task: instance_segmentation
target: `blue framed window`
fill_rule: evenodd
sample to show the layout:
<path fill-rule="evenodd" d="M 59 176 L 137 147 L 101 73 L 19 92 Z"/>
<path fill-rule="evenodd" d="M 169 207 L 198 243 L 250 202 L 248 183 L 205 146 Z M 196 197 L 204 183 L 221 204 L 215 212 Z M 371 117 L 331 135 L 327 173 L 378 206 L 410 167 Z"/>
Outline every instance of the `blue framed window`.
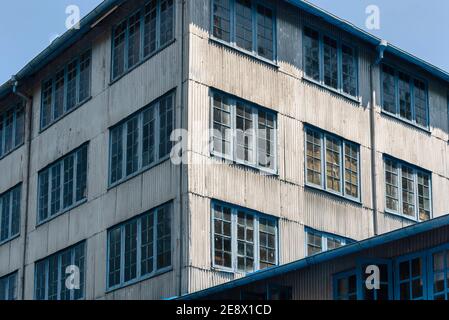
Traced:
<path fill-rule="evenodd" d="M 211 100 L 212 108 L 211 127 L 213 131 L 211 150 L 212 155 L 241 164 L 246 165 L 274 174 L 277 172 L 277 133 L 277 114 L 269 110 L 265 109 L 223 93 L 213 91 Z"/>
<path fill-rule="evenodd" d="M 324 232 L 318 231 L 308 227 L 305 228 L 306 236 L 306 248 L 307 256 L 312 256 L 319 253 L 327 251 L 336 249 L 351 243 L 354 242 L 353 240 L 336 235 Z"/>
<path fill-rule="evenodd" d="M 172 202 L 151 210 L 140 216 L 113 228 L 108 231 L 107 286 L 109 290 L 124 286 L 153 276 L 161 273 L 171 268 L 172 260 L 172 238 L 171 234 L 172 224 Z"/>
<path fill-rule="evenodd" d="M 41 100 L 41 130 L 45 129 L 66 114 L 82 104 L 91 97 L 91 51 L 90 49 L 71 61 L 48 79 L 42 83 Z"/>
<path fill-rule="evenodd" d="M 362 300 L 377 301 L 392 300 L 394 295 L 393 288 L 393 272 L 392 263 L 390 260 L 382 259 L 375 259 L 370 258 L 366 259 L 362 259 L 358 262 L 357 266 L 358 288 L 358 298 Z M 368 289 L 366 282 L 368 279 L 371 285 L 373 280 L 367 278 L 372 275 L 371 269 L 367 274 L 367 268 L 370 266 L 374 266 L 378 268 L 379 272 L 379 289 Z"/>
<path fill-rule="evenodd" d="M 85 278 L 85 262 L 86 258 L 85 251 L 86 244 L 83 242 L 64 250 L 35 263 L 35 287 L 34 296 L 36 300 L 79 300 L 84 298 Z M 79 272 L 79 285 L 77 288 L 76 283 L 71 283 L 68 278 L 72 274 L 68 271 L 74 267 L 78 268 Z M 74 284 L 74 288 L 66 286 L 68 284 Z"/>
<path fill-rule="evenodd" d="M 409 256 L 403 257 L 396 260 L 395 275 L 395 298 L 398 300 L 423 300 L 427 299 L 427 281 L 426 260 L 424 254 L 416 254 Z"/>
<path fill-rule="evenodd" d="M 360 146 L 356 144 L 343 139 L 318 129 L 306 126 L 305 130 L 306 158 L 305 164 L 306 178 L 306 184 L 344 197 L 356 201 L 360 201 Z"/>
<path fill-rule="evenodd" d="M 214 201 L 212 204 L 213 246 L 212 244 L 213 260 L 213 266 L 217 268 L 240 273 L 249 273 L 274 266 L 278 264 L 278 222 L 276 218 L 260 214 L 250 210 Z"/>
<path fill-rule="evenodd" d="M 432 187 L 431 173 L 400 161 L 386 156 L 384 160 L 385 165 L 386 211 L 391 213 L 398 214 L 404 217 L 418 221 L 424 221 L 429 220 L 432 216 Z"/>
<path fill-rule="evenodd" d="M 14 273 L 7 275 L 3 277 L 0 277 L 0 301 L 6 301 L 17 300 L 17 288 L 18 272 L 14 272 Z"/>
<path fill-rule="evenodd" d="M 25 127 L 25 105 L 21 102 L 11 106 L 4 112 L 0 112 L 0 159 L 6 155 L 24 143 Z"/>
<path fill-rule="evenodd" d="M 37 220 L 39 224 L 43 223 L 64 212 L 76 206 L 86 200 L 87 196 L 87 163 L 88 159 L 87 151 L 88 145 L 86 144 L 62 158 L 43 170 L 39 172 L 38 197 L 38 216 Z"/>
<path fill-rule="evenodd" d="M 253 0 L 211 0 L 212 4 L 212 36 L 216 39 L 229 43 L 230 45 L 250 53 L 255 56 L 261 57 L 268 60 L 274 61 L 276 58 L 276 40 L 275 33 L 276 27 L 275 25 L 276 21 L 274 9 L 264 2 Z"/>
<path fill-rule="evenodd" d="M 352 97 L 357 97 L 358 93 L 358 65 L 357 61 L 358 57 L 356 50 L 354 47 L 336 38 L 331 37 L 309 27 L 305 27 L 303 37 L 304 73 L 306 78 L 339 92 Z"/>
<path fill-rule="evenodd" d="M 110 129 L 109 179 L 110 185 L 114 185 L 166 159 L 170 156 L 172 145 L 170 137 L 174 128 L 174 112 L 175 94 L 173 92 L 157 100 L 119 124 Z"/>
<path fill-rule="evenodd" d="M 333 284 L 334 300 L 357 300 L 357 279 L 356 270 L 349 271 L 334 275 L 333 280 Z"/>
<path fill-rule="evenodd" d="M 430 252 L 430 260 L 429 267 L 431 270 L 429 280 L 429 298 L 436 300 L 449 300 L 449 250 L 446 245 L 446 248 L 437 249 Z"/>
<path fill-rule="evenodd" d="M 0 195 L 0 244 L 6 242 L 20 234 L 20 217 L 21 209 L 20 211 L 21 197 L 21 184 L 8 191 Z"/>
<path fill-rule="evenodd" d="M 396 69 L 386 64 L 382 64 L 381 69 L 382 99 L 382 107 L 384 112 L 423 128 L 429 129 L 429 113 L 428 90 L 427 83 L 423 80 L 412 76 L 406 73 Z"/>
<path fill-rule="evenodd" d="M 149 0 L 143 7 L 126 19 L 115 26 L 113 30 L 112 39 L 112 80 L 116 79 L 127 72 L 162 48 L 174 40 L 174 20 L 175 9 L 173 0 Z"/>

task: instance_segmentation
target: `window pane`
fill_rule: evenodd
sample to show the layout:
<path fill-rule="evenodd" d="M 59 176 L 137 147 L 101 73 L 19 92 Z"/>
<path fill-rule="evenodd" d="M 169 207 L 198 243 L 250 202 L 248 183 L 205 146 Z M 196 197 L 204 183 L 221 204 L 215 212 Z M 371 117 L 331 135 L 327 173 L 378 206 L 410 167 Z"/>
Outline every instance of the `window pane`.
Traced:
<path fill-rule="evenodd" d="M 54 108 L 53 119 L 57 119 L 64 114 L 64 94 L 65 78 L 65 74 L 64 69 L 57 73 L 56 72 L 55 81 L 55 103 Z"/>
<path fill-rule="evenodd" d="M 120 126 L 111 130 L 111 183 L 114 183 L 122 179 L 123 175 L 123 135 L 123 130 L 124 126 Z"/>
<path fill-rule="evenodd" d="M 8 296 L 8 300 L 16 300 L 17 298 L 17 272 L 8 277 L 9 285 Z"/>
<path fill-rule="evenodd" d="M 306 130 L 306 144 L 307 152 L 306 150 L 307 158 L 307 182 L 315 185 L 322 186 L 321 177 L 322 172 L 321 151 L 321 134 L 317 132 L 310 130 Z"/>
<path fill-rule="evenodd" d="M 20 145 L 24 142 L 25 130 L 25 108 L 23 104 L 19 104 L 16 109 L 16 113 L 15 134 L 15 146 L 13 147 L 16 147 Z M 0 145 L 0 155 L 1 153 L 1 143 Z M 0 140 L 1 138 L 1 131 L 0 133 Z M 1 117 L 0 120 L 1 122 Z"/>
<path fill-rule="evenodd" d="M 39 219 L 37 220 L 41 221 L 45 220 L 48 218 L 48 214 L 49 192 L 49 170 L 47 170 L 39 174 Z"/>
<path fill-rule="evenodd" d="M 72 109 L 76 106 L 77 102 L 77 91 L 76 93 L 77 87 L 77 67 L 78 61 L 76 60 L 68 64 L 67 71 L 67 82 L 66 103 L 66 110 L 68 111 Z"/>
<path fill-rule="evenodd" d="M 338 61 L 337 46 L 337 42 L 333 39 L 327 37 L 323 37 L 324 47 L 323 45 L 324 55 L 324 83 L 329 86 L 336 89 L 338 88 Z"/>
<path fill-rule="evenodd" d="M 74 155 L 71 155 L 64 160 L 64 187 L 63 204 L 64 208 L 71 206 L 73 203 L 74 195 L 73 197 L 74 192 L 73 187 L 74 189 Z"/>
<path fill-rule="evenodd" d="M 88 51 L 81 56 L 80 60 L 79 93 L 79 102 L 83 102 L 84 101 L 88 98 L 90 97 L 91 85 L 91 51 Z"/>
<path fill-rule="evenodd" d="M 238 212 L 237 231 L 237 245 L 238 249 L 237 256 L 237 270 L 244 272 L 250 272 L 254 271 L 254 216 L 241 211 Z"/>
<path fill-rule="evenodd" d="M 11 201 L 11 193 L 9 192 L 2 196 L 1 201 L 1 220 L 0 222 L 1 224 L 0 241 L 3 241 L 9 238 L 10 229 L 9 227 L 10 223 Z"/>
<path fill-rule="evenodd" d="M 83 146 L 76 154 L 76 160 L 77 158 L 76 168 L 77 172 L 76 177 L 76 202 L 81 201 L 87 197 L 87 146 Z"/>
<path fill-rule="evenodd" d="M 272 169 L 270 170 L 275 170 L 275 128 L 274 115 L 270 113 L 264 111 L 258 110 L 258 129 L 257 133 L 258 143 L 258 165 L 262 167 Z"/>
<path fill-rule="evenodd" d="M 214 94 L 213 101 L 213 126 L 214 134 L 213 132 L 214 141 L 213 150 L 223 155 L 231 157 L 231 133 L 232 135 L 231 126 L 231 111 L 228 100 L 226 97 L 219 94 Z"/>
<path fill-rule="evenodd" d="M 16 187 L 12 192 L 12 204 L 11 211 L 12 209 L 11 218 L 11 228 L 10 237 L 12 237 L 19 234 L 20 232 L 20 228 L 21 200 L 21 187 Z"/>
<path fill-rule="evenodd" d="M 53 97 L 52 95 L 53 85 L 53 81 L 51 80 L 46 81 L 48 82 L 44 82 L 43 86 L 42 95 L 42 103 L 41 118 L 42 116 L 41 125 L 42 127 L 46 127 L 52 120 L 52 118 L 51 114 Z"/>
<path fill-rule="evenodd" d="M 252 9 L 251 0 L 236 0 L 235 7 L 236 28 L 235 32 L 236 42 L 237 46 L 249 51 L 253 51 L 253 36 L 252 32 L 253 28 L 252 21 Z"/>
<path fill-rule="evenodd" d="M 120 284 L 121 280 L 120 278 L 121 270 L 121 229 L 120 227 L 113 230 L 109 232 L 109 256 L 108 261 L 109 271 L 108 280 L 109 278 L 108 284 L 110 288 L 116 285 Z"/>
<path fill-rule="evenodd" d="M 399 100 L 400 112 L 400 116 L 408 120 L 412 120 L 411 97 L 411 89 L 410 80 L 409 76 L 406 75 L 402 73 L 399 73 Z"/>
<path fill-rule="evenodd" d="M 305 74 L 312 79 L 318 81 L 320 80 L 319 55 L 319 37 L 318 32 L 305 27 L 304 36 L 304 52 Z"/>
<path fill-rule="evenodd" d="M 60 254 L 61 262 L 60 275 L 61 273 L 60 286 L 60 291 L 61 289 L 60 298 L 62 300 L 71 300 L 71 290 L 66 286 L 66 282 L 68 275 L 66 272 L 67 267 L 71 266 L 72 264 L 72 252 L 69 250 L 65 251 Z"/>
<path fill-rule="evenodd" d="M 58 255 L 55 255 L 48 258 L 48 277 L 49 275 L 48 284 L 48 300 L 58 300 L 58 286 L 59 276 L 58 259 Z"/>
<path fill-rule="evenodd" d="M 261 5 L 257 5 L 257 51 L 259 55 L 265 58 L 272 60 L 274 59 L 274 29 L 273 14 L 272 10 Z"/>
<path fill-rule="evenodd" d="M 161 0 L 161 4 L 160 29 L 160 46 L 164 46 L 173 39 L 174 35 L 174 9 L 173 0 Z"/>
<path fill-rule="evenodd" d="M 418 172 L 418 192 L 419 214 L 419 218 L 422 222 L 430 219 L 431 208 L 430 201 L 431 201 L 430 196 L 430 176 L 421 172 Z"/>
<path fill-rule="evenodd" d="M 254 125 L 253 120 L 252 107 L 246 105 L 241 102 L 237 102 L 236 111 L 236 159 L 248 163 L 254 163 Z"/>
<path fill-rule="evenodd" d="M 173 130 L 174 122 L 174 115 L 173 111 L 174 107 L 174 95 L 169 95 L 169 96 L 162 98 L 159 103 L 160 131 L 159 155 L 159 159 L 163 158 L 171 154 L 172 143 L 170 137 Z"/>
<path fill-rule="evenodd" d="M 398 173 L 398 169 L 397 164 L 390 160 L 386 160 L 385 163 L 386 173 L 385 171 L 386 187 L 386 207 L 391 210 L 397 212 L 399 211 L 399 190 Z"/>
<path fill-rule="evenodd" d="M 413 170 L 403 165 L 402 170 L 402 194 L 403 210 L 403 214 L 412 217 L 416 217 L 415 208 L 415 185 L 413 173 Z"/>
<path fill-rule="evenodd" d="M 327 250 L 331 250 L 339 248 L 343 246 L 343 244 L 340 239 L 327 238 Z"/>
<path fill-rule="evenodd" d="M 156 50 L 156 30 L 157 4 L 157 0 L 152 0 L 145 6 L 144 29 L 144 56 L 148 55 Z"/>
<path fill-rule="evenodd" d="M 124 263 L 124 281 L 127 282 L 137 277 L 137 221 L 133 221 L 133 222 L 126 224 L 124 228 L 125 234 L 125 242 Z"/>
<path fill-rule="evenodd" d="M 171 243 L 171 214 L 170 209 L 167 205 L 157 210 L 157 268 L 159 269 L 171 266 L 171 252 L 172 248 Z"/>
<path fill-rule="evenodd" d="M 127 132 L 126 157 L 126 175 L 130 175 L 138 170 L 138 160 L 139 154 L 138 156 L 139 134 L 138 126 L 139 118 L 135 117 L 126 123 Z"/>
<path fill-rule="evenodd" d="M 396 108 L 396 99 L 395 72 L 390 66 L 383 65 L 382 68 L 382 95 L 383 107 L 385 111 L 396 114 L 397 113 Z"/>
<path fill-rule="evenodd" d="M 345 45 L 342 45 L 342 66 L 343 88 L 343 92 L 344 92 L 352 96 L 356 96 L 357 92 L 357 69 L 356 56 L 353 48 L 349 47 Z"/>
<path fill-rule="evenodd" d="M 143 167 L 147 166 L 155 161 L 155 129 L 156 121 L 154 113 L 155 113 L 155 107 L 153 106 L 148 109 L 149 110 L 144 111 L 143 116 L 143 153 L 142 157 Z"/>
<path fill-rule="evenodd" d="M 57 163 L 50 169 L 51 175 L 51 198 L 50 215 L 52 216 L 59 212 L 61 208 L 61 163 Z"/>
<path fill-rule="evenodd" d="M 310 256 L 320 253 L 323 251 L 322 244 L 322 239 L 321 235 L 316 234 L 312 232 L 307 232 L 307 251 L 308 249 L 307 255 Z"/>
<path fill-rule="evenodd" d="M 124 73 L 125 69 L 125 39 L 126 35 L 127 21 L 125 21 L 120 24 L 114 29 L 113 50 L 113 78 L 117 77 Z"/>
<path fill-rule="evenodd" d="M 6 153 L 12 150 L 13 148 L 13 143 L 14 131 L 13 132 L 14 125 L 14 109 L 12 108 L 5 113 L 5 123 L 3 131 L 4 129 L 4 153 Z"/>
<path fill-rule="evenodd" d="M 426 127 L 428 126 L 428 113 L 427 94 L 427 90 L 426 86 L 424 82 L 418 80 L 414 80 L 414 101 L 415 105 L 416 123 L 419 125 Z"/>
<path fill-rule="evenodd" d="M 231 233 L 231 209 L 223 206 L 215 205 L 214 208 L 214 232 L 215 264 L 219 266 L 230 268 L 232 267 L 232 256 Z"/>
<path fill-rule="evenodd" d="M 276 265 L 276 260 L 277 256 L 276 249 L 276 229 L 277 227 L 275 222 L 269 219 L 259 218 L 259 241 L 260 269 L 264 269 Z"/>
<path fill-rule="evenodd" d="M 350 196 L 354 198 L 359 198 L 358 190 L 358 186 L 359 182 L 358 173 L 359 163 L 358 165 L 359 152 L 358 147 L 349 143 L 345 143 L 345 194 Z"/>
<path fill-rule="evenodd" d="M 141 16 L 139 12 L 129 18 L 128 51 L 128 68 L 135 66 L 140 60 L 140 30 L 141 30 L 140 26 Z"/>
<path fill-rule="evenodd" d="M 337 140 L 328 136 L 326 138 L 326 178 L 327 184 L 326 182 L 327 189 L 332 190 L 337 192 L 341 192 L 340 181 L 341 183 L 341 169 L 340 165 L 341 161 L 340 150 L 340 141 Z"/>
<path fill-rule="evenodd" d="M 45 290 L 47 282 L 47 278 L 46 267 L 47 261 L 42 261 L 35 264 L 35 278 L 36 276 L 35 285 L 35 298 L 38 300 L 44 300 L 46 299 L 46 295 Z"/>
<path fill-rule="evenodd" d="M 142 276 L 152 273 L 154 269 L 154 213 L 152 212 L 142 217 L 141 223 L 142 227 L 141 242 L 141 270 Z"/>
<path fill-rule="evenodd" d="M 80 285 L 79 289 L 74 289 L 74 299 L 76 300 L 80 299 L 84 296 L 85 278 L 85 243 L 81 243 L 83 244 L 78 245 L 73 249 L 74 251 L 74 265 L 78 267 L 80 272 Z"/>
<path fill-rule="evenodd" d="M 230 42 L 230 15 L 231 17 L 230 9 L 230 0 L 213 0 L 213 35 L 218 38 L 227 42 Z"/>

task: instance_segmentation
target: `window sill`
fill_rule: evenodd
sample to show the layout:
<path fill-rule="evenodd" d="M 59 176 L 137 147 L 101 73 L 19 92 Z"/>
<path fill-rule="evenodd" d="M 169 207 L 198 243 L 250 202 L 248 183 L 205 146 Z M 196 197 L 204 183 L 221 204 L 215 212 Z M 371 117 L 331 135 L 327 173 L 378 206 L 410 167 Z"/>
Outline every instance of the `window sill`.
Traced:
<path fill-rule="evenodd" d="M 421 221 L 416 218 L 414 218 L 404 215 L 398 213 L 387 209 L 383 212 L 387 215 L 393 216 L 401 219 L 407 221 L 415 223 L 418 223 L 425 222 L 425 221 Z M 430 220 L 434 218 L 432 217 L 428 220 Z"/>
<path fill-rule="evenodd" d="M 363 205 L 360 199 L 357 199 L 344 196 L 335 192 L 332 192 L 311 184 L 310 183 L 306 183 L 305 185 L 305 189 L 311 191 L 315 191 L 315 192 L 324 194 L 335 198 L 338 199 L 353 203 L 354 204 L 361 207 Z"/>
<path fill-rule="evenodd" d="M 431 131 L 429 127 L 424 127 L 420 126 L 415 123 L 411 121 L 409 121 L 398 116 L 387 111 L 386 111 L 382 108 L 380 113 L 386 117 L 396 120 L 411 127 L 415 128 L 421 131 L 430 135 L 431 133 Z"/>
<path fill-rule="evenodd" d="M 105 293 L 108 294 L 112 293 L 119 290 L 151 279 L 156 278 L 165 274 L 173 271 L 173 267 L 171 266 L 163 269 L 161 269 L 152 274 L 136 279 L 127 282 L 123 284 L 117 285 L 113 287 L 109 288 L 107 288 Z"/>
<path fill-rule="evenodd" d="M 45 220 L 41 221 L 36 224 L 36 228 L 48 223 L 53 220 L 75 209 L 84 204 L 88 201 L 86 197 L 85 199 L 84 199 L 69 207 L 65 209 L 59 213 Z"/>
<path fill-rule="evenodd" d="M 84 100 L 77 105 L 72 109 L 64 114 L 60 117 L 52 122 L 46 126 L 39 129 L 39 134 L 41 134 L 66 117 L 72 113 L 77 110 L 92 99 L 92 96 L 90 96 Z"/>
<path fill-rule="evenodd" d="M 210 41 L 215 43 L 226 47 L 240 53 L 244 55 L 255 59 L 261 62 L 274 68 L 279 69 L 279 65 L 278 65 L 276 60 L 273 61 L 258 55 L 253 52 L 251 52 L 247 51 L 227 42 L 217 38 L 213 36 L 210 36 L 209 39 Z"/>
<path fill-rule="evenodd" d="M 115 188 L 122 184 L 127 182 L 140 175 L 162 164 L 171 158 L 170 157 L 169 155 L 168 155 L 151 165 L 147 166 L 128 176 L 118 181 L 113 183 L 108 186 L 107 191 L 111 191 L 110 190 Z"/>
<path fill-rule="evenodd" d="M 279 176 L 278 171 L 275 171 L 265 170 L 256 166 L 242 162 L 235 161 L 228 158 L 221 156 L 223 155 L 218 155 L 212 152 L 210 155 L 213 158 L 222 162 L 222 164 L 226 164 L 230 166 L 233 166 L 252 170 L 257 173 L 266 176 L 278 178 Z"/>
<path fill-rule="evenodd" d="M 8 156 L 13 153 L 17 150 L 21 148 L 25 143 L 23 141 L 22 143 L 12 149 L 6 153 L 1 156 L 0 157 L 0 161 L 2 160 Z"/>
<path fill-rule="evenodd" d="M 11 242 L 16 239 L 20 237 L 20 233 L 4 240 L 1 243 L 0 241 L 0 246 L 2 246 L 10 242 Z"/>
<path fill-rule="evenodd" d="M 114 78 L 112 78 L 112 71 L 111 74 L 111 79 L 109 83 L 109 86 L 111 86 L 136 69 L 145 63 L 150 59 L 157 55 L 170 46 L 174 43 L 176 42 L 176 38 L 175 38 L 170 41 L 164 45 L 157 49 L 157 50 L 150 54 L 135 65 L 122 73 L 122 74 Z"/>
<path fill-rule="evenodd" d="M 315 85 L 321 88 L 323 88 L 346 99 L 351 101 L 352 102 L 358 104 L 356 105 L 361 105 L 362 103 L 361 98 L 359 97 L 355 97 L 342 92 L 334 88 L 328 86 L 320 82 L 310 78 L 304 75 L 302 78 L 302 80 Z"/>

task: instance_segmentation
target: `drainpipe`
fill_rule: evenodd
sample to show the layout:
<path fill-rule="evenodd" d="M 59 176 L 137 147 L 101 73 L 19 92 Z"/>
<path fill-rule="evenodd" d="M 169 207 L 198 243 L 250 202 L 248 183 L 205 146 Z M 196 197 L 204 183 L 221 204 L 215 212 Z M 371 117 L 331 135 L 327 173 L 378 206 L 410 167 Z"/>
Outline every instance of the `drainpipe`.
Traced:
<path fill-rule="evenodd" d="M 22 99 L 26 102 L 26 110 L 25 114 L 28 116 L 26 136 L 26 143 L 27 147 L 26 151 L 27 159 L 27 164 L 25 196 L 25 214 L 23 234 L 24 243 L 23 246 L 22 275 L 21 278 L 22 285 L 21 286 L 21 300 L 25 300 L 25 276 L 26 258 L 27 242 L 28 220 L 29 195 L 30 175 L 31 149 L 31 140 L 32 118 L 32 97 L 29 96 L 19 91 L 18 88 L 19 82 L 14 75 L 11 80 L 13 87 L 13 94 L 14 94 Z"/>
<path fill-rule="evenodd" d="M 377 178 L 376 155 L 376 134 L 375 117 L 376 93 L 374 87 L 374 67 L 379 66 L 384 57 L 384 52 L 388 44 L 385 40 L 382 40 L 376 48 L 378 55 L 374 63 L 370 65 L 370 85 L 371 97 L 370 120 L 370 128 L 371 150 L 372 176 L 371 175 L 372 185 L 373 209 L 373 225 L 374 235 L 378 235 L 378 217 L 377 194 Z"/>

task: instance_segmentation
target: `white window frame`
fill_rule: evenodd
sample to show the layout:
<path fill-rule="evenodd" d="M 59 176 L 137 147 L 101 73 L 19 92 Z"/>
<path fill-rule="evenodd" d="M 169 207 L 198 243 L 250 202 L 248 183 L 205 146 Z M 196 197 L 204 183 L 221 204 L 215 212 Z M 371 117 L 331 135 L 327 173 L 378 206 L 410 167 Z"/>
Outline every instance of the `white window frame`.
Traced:
<path fill-rule="evenodd" d="M 313 255 L 309 255 L 308 252 L 308 244 L 309 246 L 308 235 L 312 234 L 321 238 L 321 247 L 322 249 L 320 253 L 316 253 L 319 254 L 328 251 L 329 251 L 328 246 L 328 239 L 335 240 L 337 240 L 341 242 L 342 246 L 345 246 L 354 242 L 354 240 L 348 238 L 333 234 L 317 230 L 309 227 L 305 227 L 305 250 L 306 256 L 315 256 Z"/>

